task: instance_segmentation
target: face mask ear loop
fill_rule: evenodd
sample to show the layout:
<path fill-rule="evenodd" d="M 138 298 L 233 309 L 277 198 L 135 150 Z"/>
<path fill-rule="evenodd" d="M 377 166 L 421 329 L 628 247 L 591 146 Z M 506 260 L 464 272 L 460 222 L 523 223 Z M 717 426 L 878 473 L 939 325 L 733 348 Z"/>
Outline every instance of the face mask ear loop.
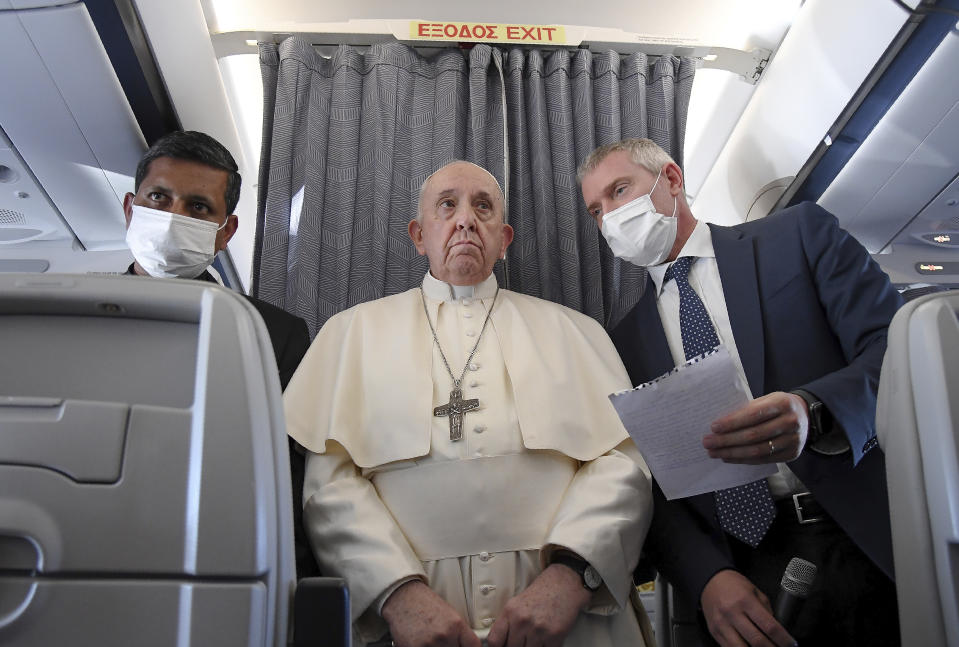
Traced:
<path fill-rule="evenodd" d="M 217 228 L 217 232 L 218 232 L 224 229 L 228 222 L 230 216 L 228 215 L 225 220 L 223 224 Z"/>
<path fill-rule="evenodd" d="M 652 198 L 652 193 L 655 189 L 662 174 L 662 167 L 661 167 L 658 175 L 656 180 L 653 185 L 648 194 L 650 197 L 650 201 Z M 675 217 L 678 205 L 678 198 L 674 195 L 674 208 L 671 217 Z"/>
<path fill-rule="evenodd" d="M 659 180 L 662 174 L 662 167 L 661 167 L 654 183 L 651 188 L 647 194 L 651 197 L 653 192 L 658 184 L 658 180 Z"/>

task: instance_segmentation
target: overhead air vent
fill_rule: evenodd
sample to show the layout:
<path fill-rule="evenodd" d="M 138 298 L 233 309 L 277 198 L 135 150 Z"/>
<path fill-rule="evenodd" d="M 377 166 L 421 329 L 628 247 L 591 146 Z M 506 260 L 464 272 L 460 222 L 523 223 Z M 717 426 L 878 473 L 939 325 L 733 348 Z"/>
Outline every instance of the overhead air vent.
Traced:
<path fill-rule="evenodd" d="M 7 209 L 0 209 L 0 226 L 26 225 L 26 216 L 20 212 Z"/>
<path fill-rule="evenodd" d="M 5 165 L 0 164 L 0 183 L 9 183 L 17 181 L 19 178 L 19 174 L 13 169 Z"/>

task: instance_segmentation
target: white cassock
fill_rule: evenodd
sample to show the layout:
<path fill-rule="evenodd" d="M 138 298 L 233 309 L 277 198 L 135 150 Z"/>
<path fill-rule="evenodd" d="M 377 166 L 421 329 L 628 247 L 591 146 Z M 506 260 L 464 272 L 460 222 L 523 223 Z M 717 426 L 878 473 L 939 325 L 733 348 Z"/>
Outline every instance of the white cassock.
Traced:
<path fill-rule="evenodd" d="M 286 390 L 284 403 L 289 434 L 308 450 L 304 492 L 304 524 L 323 573 L 345 577 L 350 591 L 355 639 L 359 645 L 379 638 L 388 630 L 379 608 L 398 583 L 414 576 L 425 581 L 484 637 L 507 601 L 525 589 L 544 568 L 552 551 L 561 546 L 583 557 L 599 571 L 604 581 L 564 644 L 576 647 L 644 645 L 635 609 L 638 600 L 631 578 L 653 510 L 647 468 L 608 400 L 608 394 L 632 386 L 608 336 L 594 320 L 563 306 L 500 289 L 485 333 L 480 334 L 497 287 L 493 276 L 475 287 L 472 298 L 453 299 L 451 287 L 427 274 L 423 284 L 428 313 L 453 373 L 458 378 L 477 339 L 479 343 L 462 384 L 462 398 L 479 400 L 479 408 L 464 414 L 462 440 L 450 441 L 449 418 L 434 416 L 434 408 L 449 401 L 452 382 L 433 339 L 419 289 L 365 303 L 333 316 L 322 328 Z"/>

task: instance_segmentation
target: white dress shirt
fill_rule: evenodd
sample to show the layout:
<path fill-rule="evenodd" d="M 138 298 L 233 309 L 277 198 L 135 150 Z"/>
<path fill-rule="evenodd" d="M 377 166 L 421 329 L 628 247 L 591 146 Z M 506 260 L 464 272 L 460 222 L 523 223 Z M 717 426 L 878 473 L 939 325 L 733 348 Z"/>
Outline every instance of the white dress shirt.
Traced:
<path fill-rule="evenodd" d="M 751 393 L 737 348 L 732 330 L 709 228 L 705 222 L 699 221 L 677 257 L 690 256 L 698 258 L 691 266 L 688 279 L 691 287 L 701 299 L 715 329 L 720 342 L 727 348 L 734 362 L 739 380 L 746 393 Z M 677 367 L 685 362 L 680 325 L 679 308 L 680 300 L 678 288 L 675 281 L 670 281 L 664 285 L 664 276 L 672 262 L 646 268 L 656 288 L 658 310 L 674 363 Z M 780 463 L 778 473 L 769 477 L 768 481 L 774 498 L 783 498 L 795 493 L 809 491 L 784 463 Z"/>

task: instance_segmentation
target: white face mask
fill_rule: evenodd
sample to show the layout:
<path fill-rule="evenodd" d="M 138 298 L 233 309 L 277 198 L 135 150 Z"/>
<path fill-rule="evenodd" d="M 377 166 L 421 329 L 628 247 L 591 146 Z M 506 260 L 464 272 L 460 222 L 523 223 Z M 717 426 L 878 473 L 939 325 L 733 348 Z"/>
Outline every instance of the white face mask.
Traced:
<path fill-rule="evenodd" d="M 126 234 L 126 242 L 138 264 L 151 276 L 159 278 L 196 278 L 212 263 L 215 253 L 216 233 L 225 226 L 228 218 L 220 228 L 214 223 L 133 204 L 131 222 Z"/>
<path fill-rule="evenodd" d="M 678 203 L 675 197 L 672 217 L 657 213 L 650 196 L 661 176 L 661 171 L 649 192 L 608 213 L 603 217 L 601 231 L 615 256 L 642 267 L 659 264 L 666 260 L 676 239 L 678 222 L 675 216 Z"/>

